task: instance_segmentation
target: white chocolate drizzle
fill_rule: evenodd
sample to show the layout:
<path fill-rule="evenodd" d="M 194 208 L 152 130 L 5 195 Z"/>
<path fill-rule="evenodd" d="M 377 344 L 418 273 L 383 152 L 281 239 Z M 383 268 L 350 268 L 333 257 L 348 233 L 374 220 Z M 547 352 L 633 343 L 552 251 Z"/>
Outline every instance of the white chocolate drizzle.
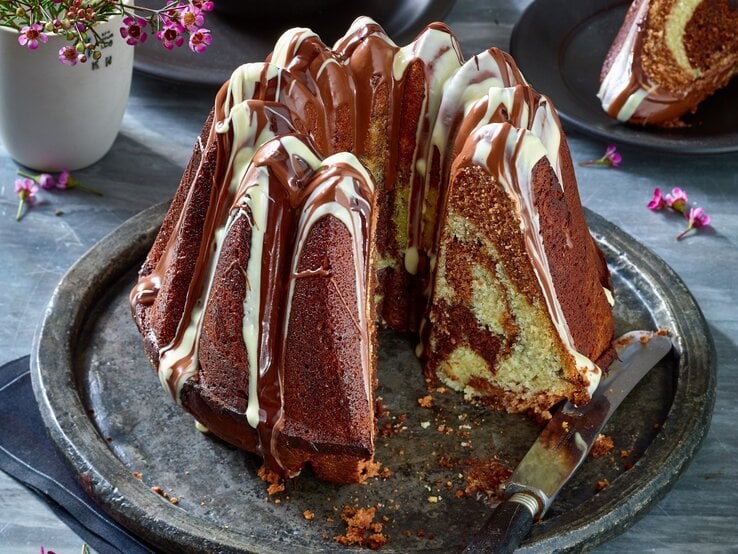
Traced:
<path fill-rule="evenodd" d="M 617 114 L 611 114 L 610 105 L 618 100 L 623 94 L 627 94 L 634 78 L 633 71 L 633 65 L 634 47 L 641 23 L 646 18 L 648 11 L 649 1 L 642 1 L 636 14 L 634 22 L 630 27 L 624 40 L 609 70 L 603 79 L 597 95 L 606 111 L 621 121 L 628 121 L 642 102 L 648 95 L 648 91 L 639 86 L 633 93 L 629 94 L 628 98 L 620 109 Z"/>

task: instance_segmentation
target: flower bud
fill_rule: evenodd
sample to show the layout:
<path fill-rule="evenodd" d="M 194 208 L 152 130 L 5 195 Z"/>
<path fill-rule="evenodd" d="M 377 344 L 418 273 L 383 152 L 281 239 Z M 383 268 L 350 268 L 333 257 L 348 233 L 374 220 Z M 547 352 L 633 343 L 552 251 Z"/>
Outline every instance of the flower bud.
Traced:
<path fill-rule="evenodd" d="M 98 60 L 101 58 L 102 54 L 100 50 L 95 50 L 94 52 L 93 50 L 92 56 L 94 60 Z"/>
<path fill-rule="evenodd" d="M 18 17 L 24 17 L 26 13 L 24 8 L 20 7 L 19 6 L 16 10 L 15 15 Z"/>
<path fill-rule="evenodd" d="M 54 31 L 55 29 L 53 22 L 50 21 L 45 23 L 44 28 L 45 32 L 50 33 Z"/>
<path fill-rule="evenodd" d="M 81 55 L 78 55 L 78 61 L 81 63 L 85 63 L 87 60 L 87 56 L 83 54 L 79 54 Z"/>
<path fill-rule="evenodd" d="M 81 42 L 77 42 L 75 45 L 75 48 L 77 52 L 81 54 L 85 52 L 86 47 L 84 46 L 86 45 Z"/>

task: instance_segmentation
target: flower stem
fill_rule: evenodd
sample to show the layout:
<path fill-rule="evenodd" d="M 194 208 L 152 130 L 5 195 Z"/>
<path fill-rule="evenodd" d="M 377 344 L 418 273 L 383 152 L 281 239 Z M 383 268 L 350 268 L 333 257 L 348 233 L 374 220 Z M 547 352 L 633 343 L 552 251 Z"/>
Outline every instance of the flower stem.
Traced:
<path fill-rule="evenodd" d="M 580 166 L 598 166 L 607 165 L 607 162 L 603 159 L 598 159 L 596 160 L 582 161 L 577 164 Z"/>
<path fill-rule="evenodd" d="M 21 170 L 17 170 L 17 174 L 20 176 L 24 177 L 29 178 L 35 182 L 38 183 L 38 177 L 34 175 L 25 172 Z"/>
<path fill-rule="evenodd" d="M 690 225 L 682 232 L 676 237 L 676 240 L 679 241 L 683 239 L 686 235 L 688 233 L 694 228 Z"/>
<path fill-rule="evenodd" d="M 25 205 L 25 201 L 22 197 L 19 201 L 18 208 L 16 215 L 16 221 L 20 221 L 22 217 L 23 209 L 24 203 Z"/>
<path fill-rule="evenodd" d="M 76 181 L 73 188 L 78 188 L 86 192 L 99 196 L 103 196 L 103 194 L 97 190 L 90 187 L 88 187 Z"/>

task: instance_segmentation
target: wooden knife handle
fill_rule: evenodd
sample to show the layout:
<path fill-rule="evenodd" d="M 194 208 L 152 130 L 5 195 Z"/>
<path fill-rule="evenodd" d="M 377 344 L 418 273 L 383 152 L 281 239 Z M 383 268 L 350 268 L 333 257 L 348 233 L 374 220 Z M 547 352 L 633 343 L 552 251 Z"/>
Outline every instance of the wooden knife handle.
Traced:
<path fill-rule="evenodd" d="M 463 552 L 467 554 L 496 553 L 495 554 L 512 553 L 527 535 L 532 527 L 534 516 L 533 511 L 537 505 L 537 500 L 531 495 L 524 492 L 514 493 L 511 498 L 497 506 L 481 530 L 472 540 Z"/>

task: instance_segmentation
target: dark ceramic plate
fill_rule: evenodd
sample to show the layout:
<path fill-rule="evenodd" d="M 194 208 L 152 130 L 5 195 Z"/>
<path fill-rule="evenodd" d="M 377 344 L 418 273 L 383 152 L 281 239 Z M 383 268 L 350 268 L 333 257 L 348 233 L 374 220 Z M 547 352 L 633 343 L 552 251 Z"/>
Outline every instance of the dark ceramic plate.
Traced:
<path fill-rule="evenodd" d="M 256 475 L 259 459 L 197 432 L 191 419 L 164 394 L 142 351 L 141 340 L 130 317 L 127 298 L 138 267 L 159 228 L 166 206 L 158 205 L 134 217 L 88 252 L 65 276 L 55 292 L 35 339 L 31 371 L 35 393 L 51 438 L 91 495 L 107 512 L 129 529 L 167 551 L 270 552 L 321 552 L 342 550 L 331 538 L 345 531 L 334 509 L 348 505 L 377 506 L 390 540 L 383 552 L 449 552 L 460 549 L 490 513 L 486 503 L 473 494 L 457 499 L 454 492 L 465 489 L 474 466 L 494 458 L 509 468 L 516 466 L 540 430 L 526 417 L 492 412 L 463 402 L 457 393 L 433 393 L 433 408 L 420 408 L 416 399 L 428 394 L 409 337 L 386 333 L 380 337 L 379 392 L 390 413 L 379 422 L 395 430 L 377 441 L 377 459 L 392 471 L 388 478 L 371 479 L 366 485 L 335 486 L 317 481 L 307 472 L 289 483 L 280 505 L 265 500 L 265 485 Z M 522 552 L 577 550 L 600 543 L 621 532 L 671 488 L 696 452 L 707 431 L 713 405 L 715 381 L 714 354 L 710 332 L 690 292 L 666 264 L 618 228 L 590 212 L 590 225 L 611 266 L 617 301 L 615 313 L 618 333 L 635 328 L 668 328 L 673 334 L 675 348 L 633 391 L 604 430 L 616 443 L 612 455 L 586 461 L 559 497 L 544 521 L 534 526 Z M 176 506 L 149 490 L 157 485 L 180 500 Z M 597 494 L 594 483 L 606 478 L 611 485 Z M 305 509 L 316 514 L 312 522 L 303 517 Z M 443 423 L 452 430 L 448 435 L 438 430 Z M 628 450 L 627 460 L 619 457 L 620 450 Z M 443 454 L 452 465 L 438 463 Z"/>
<path fill-rule="evenodd" d="M 510 49 L 525 76 L 534 87 L 551 98 L 565 124 L 595 137 L 616 143 L 621 143 L 680 153 L 718 153 L 738 151 L 738 106 L 735 101 L 738 96 L 738 79 L 734 79 L 729 85 L 702 103 L 696 113 L 684 118 L 688 127 L 664 130 L 625 125 L 610 117 L 602 110 L 597 94 L 600 71 L 607 52 L 624 19 L 629 2 L 618 0 L 537 0 L 529 6 L 513 30 Z"/>
<path fill-rule="evenodd" d="M 410 42 L 422 28 L 430 22 L 443 19 L 454 5 L 455 0 L 362 0 L 350 1 L 342 0 L 335 6 L 314 12 L 310 15 L 274 17 L 242 17 L 216 12 L 207 14 L 205 26 L 212 32 L 213 42 L 206 52 L 196 55 L 186 46 L 167 52 L 153 36 L 143 44 L 136 47 L 134 67 L 141 72 L 171 80 L 219 86 L 228 79 L 235 68 L 244 63 L 261 61 L 271 52 L 275 42 L 284 31 L 292 27 L 310 27 L 330 46 L 345 33 L 354 19 L 361 15 L 370 16 L 380 23 L 391 38 L 398 44 Z M 160 0 L 143 0 L 142 5 L 160 6 Z"/>

